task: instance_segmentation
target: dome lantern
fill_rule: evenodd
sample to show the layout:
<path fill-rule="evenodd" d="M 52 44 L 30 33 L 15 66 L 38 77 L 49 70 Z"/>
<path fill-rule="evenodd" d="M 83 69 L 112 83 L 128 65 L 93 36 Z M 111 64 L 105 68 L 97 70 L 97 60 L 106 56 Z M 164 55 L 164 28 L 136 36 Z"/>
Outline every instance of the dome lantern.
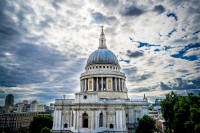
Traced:
<path fill-rule="evenodd" d="M 103 29 L 103 26 L 101 26 L 101 32 L 99 40 L 99 45 L 98 49 L 107 49 L 106 42 L 106 40 Z"/>

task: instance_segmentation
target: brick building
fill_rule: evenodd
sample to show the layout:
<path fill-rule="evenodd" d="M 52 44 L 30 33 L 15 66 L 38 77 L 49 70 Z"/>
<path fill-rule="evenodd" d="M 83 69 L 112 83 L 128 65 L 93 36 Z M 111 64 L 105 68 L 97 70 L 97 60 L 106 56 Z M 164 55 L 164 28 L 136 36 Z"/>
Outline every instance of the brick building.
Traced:
<path fill-rule="evenodd" d="M 20 133 L 24 132 L 28 132 L 30 122 L 32 121 L 34 116 L 40 115 L 44 115 L 47 113 L 43 112 L 25 112 L 23 113 L 10 113 L 0 114 L 0 132 L 4 131 L 3 130 L 7 133 L 8 132 L 16 132 Z"/>

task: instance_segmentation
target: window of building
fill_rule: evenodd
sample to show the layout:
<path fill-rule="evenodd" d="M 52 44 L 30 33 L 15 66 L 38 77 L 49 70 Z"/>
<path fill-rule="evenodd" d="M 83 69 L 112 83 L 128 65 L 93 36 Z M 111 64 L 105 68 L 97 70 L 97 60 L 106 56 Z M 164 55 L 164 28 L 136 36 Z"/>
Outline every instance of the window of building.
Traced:
<path fill-rule="evenodd" d="M 110 129 L 113 129 L 114 128 L 113 124 L 110 124 Z"/>
<path fill-rule="evenodd" d="M 88 128 L 88 114 L 86 113 L 84 113 L 82 117 L 83 128 Z"/>
<path fill-rule="evenodd" d="M 101 112 L 99 116 L 99 127 L 103 127 L 103 113 Z"/>
<path fill-rule="evenodd" d="M 83 98 L 86 99 L 87 99 L 87 96 L 85 94 Z"/>
<path fill-rule="evenodd" d="M 66 122 L 64 125 L 64 128 L 68 128 L 68 124 Z"/>

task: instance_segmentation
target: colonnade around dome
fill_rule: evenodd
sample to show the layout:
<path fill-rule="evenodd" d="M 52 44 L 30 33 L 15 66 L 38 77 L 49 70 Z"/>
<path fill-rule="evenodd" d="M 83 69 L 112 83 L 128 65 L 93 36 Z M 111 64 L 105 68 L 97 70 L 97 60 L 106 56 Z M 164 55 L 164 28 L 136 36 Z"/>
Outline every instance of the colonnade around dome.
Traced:
<path fill-rule="evenodd" d="M 81 74 L 80 80 L 80 84 L 81 92 L 98 92 L 99 96 L 103 98 L 127 98 L 126 78 L 124 73 L 120 72 L 120 68 L 121 69 L 119 65 L 107 64 L 95 64 L 93 65 L 87 65 L 85 68 L 85 72 Z"/>
<path fill-rule="evenodd" d="M 103 76 L 99 77 L 87 78 L 81 80 L 81 92 L 90 91 L 111 91 L 126 92 L 125 80 L 121 78 L 111 77 L 101 77 Z"/>

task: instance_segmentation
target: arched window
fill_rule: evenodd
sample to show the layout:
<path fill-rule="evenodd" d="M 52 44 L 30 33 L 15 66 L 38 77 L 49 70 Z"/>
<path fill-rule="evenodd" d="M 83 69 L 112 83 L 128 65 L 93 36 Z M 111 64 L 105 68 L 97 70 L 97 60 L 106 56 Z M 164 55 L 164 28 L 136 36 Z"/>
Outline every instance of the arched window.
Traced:
<path fill-rule="evenodd" d="M 113 129 L 114 125 L 113 127 L 113 124 L 110 124 L 110 129 Z"/>
<path fill-rule="evenodd" d="M 68 124 L 66 122 L 64 125 L 64 128 L 68 128 Z"/>
<path fill-rule="evenodd" d="M 103 113 L 101 112 L 99 116 L 99 127 L 103 127 Z"/>
<path fill-rule="evenodd" d="M 85 112 L 82 116 L 83 129 L 84 128 L 88 128 L 88 114 L 86 113 Z"/>

